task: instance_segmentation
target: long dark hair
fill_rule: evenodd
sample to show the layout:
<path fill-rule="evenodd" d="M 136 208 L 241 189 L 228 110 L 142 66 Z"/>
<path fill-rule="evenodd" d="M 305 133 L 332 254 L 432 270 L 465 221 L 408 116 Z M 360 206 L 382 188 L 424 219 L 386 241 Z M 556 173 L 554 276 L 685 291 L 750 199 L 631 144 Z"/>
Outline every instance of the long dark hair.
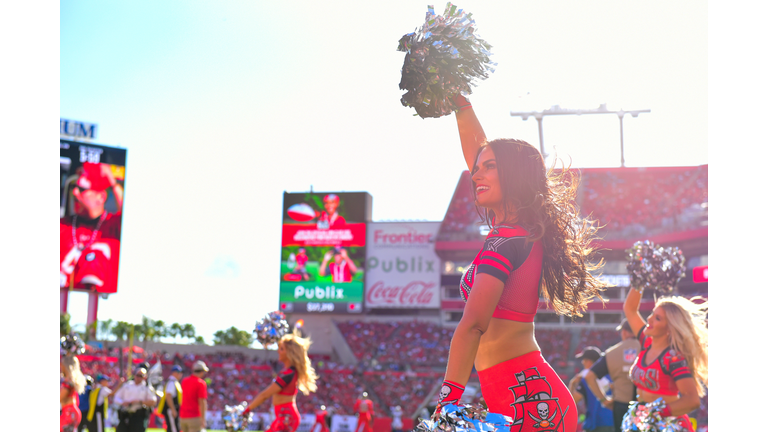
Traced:
<path fill-rule="evenodd" d="M 523 227 L 529 232 L 528 241 L 542 240 L 543 252 L 541 294 L 550 302 L 558 314 L 580 317 L 587 308 L 587 304 L 595 297 L 603 300 L 600 294 L 608 285 L 589 272 L 600 270 L 604 263 L 602 259 L 594 264 L 593 259 L 597 250 L 590 245 L 596 236 L 597 228 L 595 221 L 580 217 L 575 200 L 579 181 L 578 173 L 563 165 L 563 169 L 546 168 L 540 152 L 526 141 L 512 139 L 497 139 L 481 145 L 475 160 L 486 146 L 491 148 L 494 152 L 506 215 L 515 212 L 516 216 L 514 223 Z M 490 228 L 496 216 L 493 210 L 477 208 L 483 220 Z"/>

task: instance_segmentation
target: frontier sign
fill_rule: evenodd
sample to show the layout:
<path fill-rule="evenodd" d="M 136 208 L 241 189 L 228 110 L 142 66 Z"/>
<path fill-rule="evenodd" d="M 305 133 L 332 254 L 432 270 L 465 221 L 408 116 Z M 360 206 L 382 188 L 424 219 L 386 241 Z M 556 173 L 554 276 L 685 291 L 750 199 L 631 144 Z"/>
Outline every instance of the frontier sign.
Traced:
<path fill-rule="evenodd" d="M 434 250 L 435 240 L 440 224 L 439 222 L 399 222 L 397 223 L 369 223 L 367 233 L 367 269 L 365 295 L 366 308 L 440 308 L 440 261 Z"/>

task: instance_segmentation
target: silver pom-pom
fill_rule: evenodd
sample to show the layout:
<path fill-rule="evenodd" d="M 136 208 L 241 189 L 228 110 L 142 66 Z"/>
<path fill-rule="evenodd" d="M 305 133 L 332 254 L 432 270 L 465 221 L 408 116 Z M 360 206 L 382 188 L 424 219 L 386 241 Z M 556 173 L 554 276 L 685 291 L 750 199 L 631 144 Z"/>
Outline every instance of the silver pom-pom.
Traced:
<path fill-rule="evenodd" d="M 415 431 L 422 432 L 510 432 L 510 425 L 514 422 L 513 418 L 499 414 L 490 412 L 483 406 L 479 404 L 467 404 L 455 405 L 452 404 L 443 406 L 438 416 L 433 419 L 420 419 L 419 424 L 415 426 Z"/>
<path fill-rule="evenodd" d="M 226 405 L 224 409 L 225 413 L 222 417 L 225 423 L 225 429 L 229 432 L 245 431 L 248 424 L 252 421 L 253 413 L 249 412 L 247 415 L 243 416 L 243 412 L 247 406 L 247 402 L 242 402 L 241 404 L 233 406 Z"/>
<path fill-rule="evenodd" d="M 678 418 L 674 416 L 666 417 L 661 416 L 661 412 L 666 406 L 666 402 L 661 397 L 650 403 L 642 405 L 637 402 L 631 402 L 628 412 L 624 417 L 622 423 L 622 431 L 651 432 L 683 432 L 686 430 L 679 422 Z"/>
<path fill-rule="evenodd" d="M 84 341 L 83 343 L 82 339 L 74 332 L 68 335 L 60 337 L 60 355 L 68 355 L 72 354 L 77 355 L 83 354 L 85 351 Z"/>
<path fill-rule="evenodd" d="M 654 289 L 663 294 L 671 293 L 685 273 L 685 258 L 680 250 L 676 247 L 664 248 L 647 240 L 642 242 L 638 241 L 628 251 L 629 258 L 627 268 L 630 279 L 630 286 L 642 292 L 645 288 Z"/>
<path fill-rule="evenodd" d="M 424 24 L 413 32 L 405 35 L 399 40 L 398 51 L 407 52 L 402 71 L 400 89 L 408 91 L 401 97 L 401 103 L 407 107 L 413 107 L 421 118 L 447 116 L 458 109 L 453 99 L 459 94 L 468 95 L 477 80 L 486 79 L 496 64 L 489 60 L 491 46 L 476 35 L 473 16 L 448 2 L 443 15 L 436 15 L 433 6 L 429 6 Z"/>
<path fill-rule="evenodd" d="M 290 327 L 283 312 L 277 311 L 268 313 L 262 320 L 257 322 L 254 331 L 257 340 L 262 346 L 266 347 L 278 342 L 282 336 L 286 334 L 290 331 Z"/>

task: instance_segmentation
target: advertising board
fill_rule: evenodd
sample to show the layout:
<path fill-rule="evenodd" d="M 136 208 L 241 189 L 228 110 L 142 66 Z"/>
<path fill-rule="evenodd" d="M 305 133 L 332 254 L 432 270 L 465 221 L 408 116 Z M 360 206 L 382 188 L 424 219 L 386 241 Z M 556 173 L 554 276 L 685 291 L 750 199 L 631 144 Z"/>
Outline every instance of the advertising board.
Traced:
<path fill-rule="evenodd" d="M 440 308 L 440 260 L 435 251 L 435 242 L 441 222 L 383 222 L 368 224 L 367 245 L 367 266 L 365 298 L 366 309 L 377 308 Z"/>
<path fill-rule="evenodd" d="M 366 192 L 284 193 L 279 306 L 283 312 L 348 313 L 359 313 L 363 312 L 366 250 L 366 223 L 370 218 L 372 198 Z"/>

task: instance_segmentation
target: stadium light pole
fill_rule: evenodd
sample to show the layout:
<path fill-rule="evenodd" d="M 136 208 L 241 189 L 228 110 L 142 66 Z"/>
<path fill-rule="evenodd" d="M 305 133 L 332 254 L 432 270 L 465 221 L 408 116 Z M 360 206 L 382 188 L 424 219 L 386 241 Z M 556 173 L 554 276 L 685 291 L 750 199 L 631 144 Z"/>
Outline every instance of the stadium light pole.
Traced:
<path fill-rule="evenodd" d="M 563 109 L 559 105 L 555 105 L 547 109 L 540 111 L 519 112 L 511 111 L 510 114 L 513 117 L 521 117 L 524 121 L 533 116 L 538 121 L 538 128 L 540 144 L 540 151 L 545 159 L 547 156 L 544 150 L 543 135 L 543 117 L 550 115 L 571 115 L 594 114 L 614 114 L 618 115 L 620 126 L 621 165 L 621 167 L 625 167 L 624 152 L 623 129 L 623 119 L 625 114 L 629 114 L 633 117 L 637 117 L 641 113 L 649 113 L 651 109 L 635 110 L 626 110 L 621 109 L 617 111 L 608 110 L 606 103 L 601 105 L 595 109 Z"/>

